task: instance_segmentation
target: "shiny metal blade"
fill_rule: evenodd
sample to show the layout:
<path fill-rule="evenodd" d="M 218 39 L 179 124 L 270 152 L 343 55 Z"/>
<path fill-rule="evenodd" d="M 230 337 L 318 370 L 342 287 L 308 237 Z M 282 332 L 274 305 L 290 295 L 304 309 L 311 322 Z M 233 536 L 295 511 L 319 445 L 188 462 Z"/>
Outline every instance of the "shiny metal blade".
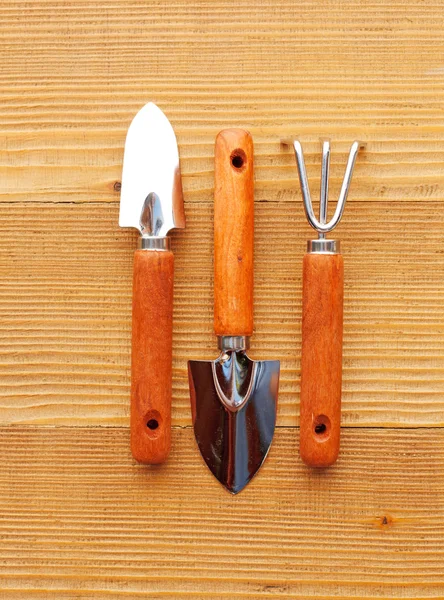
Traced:
<path fill-rule="evenodd" d="M 136 115 L 131 123 L 127 134 L 124 154 L 119 221 L 120 227 L 133 227 L 146 235 L 164 237 L 171 228 L 185 228 L 182 187 L 180 173 L 178 148 L 174 130 L 164 113 L 153 103 L 147 103 Z"/>
<path fill-rule="evenodd" d="M 272 442 L 275 427 L 280 365 L 279 361 L 253 361 L 243 352 L 226 352 L 214 361 L 189 361 L 188 366 L 193 421 L 195 437 L 202 456 L 211 472 L 228 491 L 235 494 L 241 491 L 251 480 L 264 462 Z"/>

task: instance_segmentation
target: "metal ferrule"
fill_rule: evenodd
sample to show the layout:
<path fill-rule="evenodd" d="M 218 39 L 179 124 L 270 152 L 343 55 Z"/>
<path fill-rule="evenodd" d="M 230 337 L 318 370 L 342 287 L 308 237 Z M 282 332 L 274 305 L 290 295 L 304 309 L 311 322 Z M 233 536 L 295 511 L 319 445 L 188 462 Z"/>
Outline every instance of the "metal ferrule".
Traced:
<path fill-rule="evenodd" d="M 157 236 L 141 236 L 139 244 L 140 249 L 145 250 L 151 250 L 166 251 L 170 249 L 170 238 L 167 236 L 163 237 Z"/>
<path fill-rule="evenodd" d="M 218 336 L 218 347 L 222 352 L 227 351 L 237 351 L 248 350 L 250 346 L 250 336 Z"/>
<path fill-rule="evenodd" d="M 332 239 L 319 238 L 307 241 L 307 252 L 311 254 L 315 253 L 318 254 L 340 254 L 340 241 Z"/>

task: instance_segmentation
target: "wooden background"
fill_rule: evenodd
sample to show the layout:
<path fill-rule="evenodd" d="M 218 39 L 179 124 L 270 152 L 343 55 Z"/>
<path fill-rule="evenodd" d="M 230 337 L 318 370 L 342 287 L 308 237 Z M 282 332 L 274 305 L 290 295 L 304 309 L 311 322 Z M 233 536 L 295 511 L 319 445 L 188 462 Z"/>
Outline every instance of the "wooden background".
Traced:
<path fill-rule="evenodd" d="M 444 3 L 439 1 L 199 0 L 139 1 L 111 0 L 19 0 L 0 3 L 0 457 L 0 595 L 3 600 L 289 598 L 444 598 Z M 186 368 L 186 359 L 216 356 L 212 330 L 212 202 L 214 137 L 221 128 L 240 125 L 253 132 L 256 159 L 256 264 L 254 357 L 280 358 L 282 372 L 277 433 L 270 455 L 258 477 L 236 498 L 226 493 L 205 468 L 192 438 Z M 164 110 L 178 133 L 188 228 L 174 235 L 175 266 L 173 452 L 167 465 L 149 469 L 135 464 L 130 457 L 128 435 L 132 259 L 137 233 L 118 229 L 119 185 L 126 129 L 137 110 L 150 99 Z M 300 362 L 301 258 L 310 230 L 304 219 L 294 156 L 280 141 L 297 136 L 303 141 L 314 196 L 320 173 L 319 135 L 332 138 L 331 198 L 337 196 L 350 143 L 357 138 L 367 143 L 358 159 L 349 202 L 337 234 L 342 240 L 346 268 L 342 454 L 336 467 L 315 473 L 302 465 L 297 453 Z"/>

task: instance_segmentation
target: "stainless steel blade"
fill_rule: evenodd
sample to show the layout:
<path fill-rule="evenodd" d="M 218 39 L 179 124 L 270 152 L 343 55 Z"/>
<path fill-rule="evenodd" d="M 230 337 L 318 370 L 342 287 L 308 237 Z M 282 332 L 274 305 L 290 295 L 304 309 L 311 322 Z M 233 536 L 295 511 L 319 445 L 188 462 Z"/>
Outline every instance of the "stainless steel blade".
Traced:
<path fill-rule="evenodd" d="M 266 457 L 272 442 L 275 427 L 280 367 L 279 361 L 253 361 L 243 352 L 224 351 L 216 361 L 189 361 L 188 367 L 194 430 L 196 440 L 203 458 L 213 474 L 227 490 L 234 494 L 240 492 L 256 474 Z"/>
<path fill-rule="evenodd" d="M 136 115 L 130 125 L 126 139 L 123 166 L 119 222 L 120 227 L 134 227 L 144 235 L 164 237 L 171 228 L 185 228 L 182 187 L 180 173 L 178 148 L 174 130 L 164 113 L 153 103 L 147 103 Z"/>

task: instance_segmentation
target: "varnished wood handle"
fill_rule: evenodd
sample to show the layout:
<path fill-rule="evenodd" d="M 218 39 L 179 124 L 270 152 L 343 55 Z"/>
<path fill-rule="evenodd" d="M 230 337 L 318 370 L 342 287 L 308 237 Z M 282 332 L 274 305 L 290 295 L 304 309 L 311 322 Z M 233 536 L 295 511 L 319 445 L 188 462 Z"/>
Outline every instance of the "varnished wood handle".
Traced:
<path fill-rule="evenodd" d="M 343 259 L 341 255 L 316 254 L 305 254 L 303 265 L 302 357 L 301 362 L 300 429 L 300 456 L 307 465 L 315 467 L 325 467 L 334 463 L 338 457 L 340 441 L 340 427 L 342 372 L 343 308 Z"/>
<path fill-rule="evenodd" d="M 214 328 L 216 335 L 249 336 L 253 333 L 253 252 L 254 218 L 253 146 L 252 137 L 247 131 L 240 129 L 225 129 L 218 134 L 215 147 L 214 235 Z"/>
<path fill-rule="evenodd" d="M 131 428 L 131 448 L 133 456 L 137 461 L 147 464 L 163 463 L 169 455 L 171 441 L 172 351 L 173 278 L 174 274 L 174 257 L 171 251 L 137 250 L 134 257 L 132 332 Z"/>

